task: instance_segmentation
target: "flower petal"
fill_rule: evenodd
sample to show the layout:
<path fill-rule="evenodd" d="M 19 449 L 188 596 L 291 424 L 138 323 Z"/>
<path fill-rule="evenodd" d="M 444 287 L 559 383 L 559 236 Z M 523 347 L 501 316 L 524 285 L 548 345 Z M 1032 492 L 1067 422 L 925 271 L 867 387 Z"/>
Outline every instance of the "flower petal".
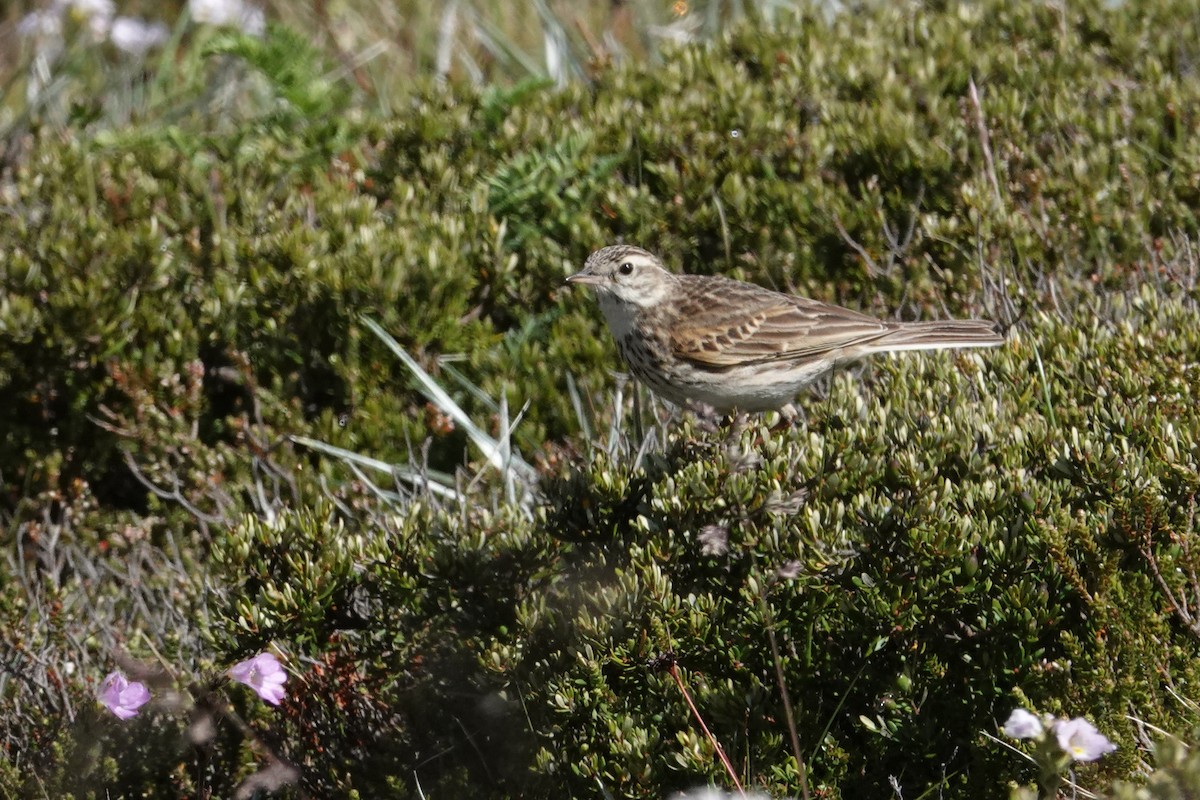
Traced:
<path fill-rule="evenodd" d="M 282 686 L 287 681 L 287 673 L 273 653 L 266 652 L 234 665 L 229 671 L 230 676 L 239 682 L 251 687 L 263 700 L 277 706 L 286 694 Z"/>
<path fill-rule="evenodd" d="M 1075 761 L 1091 762 L 1116 749 L 1116 745 L 1099 732 L 1091 722 L 1080 716 L 1071 720 L 1058 720 L 1052 728 L 1060 748 Z"/>
<path fill-rule="evenodd" d="M 1012 712 L 1002 728 L 1003 732 L 1010 737 L 1018 739 L 1038 738 L 1043 732 L 1043 726 L 1037 716 L 1022 708 L 1017 708 Z"/>
<path fill-rule="evenodd" d="M 125 720 L 137 715 L 140 707 L 150 700 L 151 696 L 147 688 L 140 682 L 130 682 L 119 671 L 115 671 L 107 675 L 98 694 L 98 701 L 112 713 L 120 719 Z"/>

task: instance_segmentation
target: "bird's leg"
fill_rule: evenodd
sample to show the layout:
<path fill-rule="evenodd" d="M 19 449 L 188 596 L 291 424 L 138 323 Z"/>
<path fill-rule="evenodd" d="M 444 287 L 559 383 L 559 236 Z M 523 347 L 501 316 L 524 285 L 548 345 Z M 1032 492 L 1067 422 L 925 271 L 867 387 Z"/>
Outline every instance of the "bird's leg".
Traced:
<path fill-rule="evenodd" d="M 687 400 L 684 407 L 693 413 L 700 429 L 705 431 L 714 432 L 726 428 L 732 423 L 730 414 L 722 415 L 710 405 L 699 401 Z"/>
<path fill-rule="evenodd" d="M 720 425 L 722 429 L 726 430 L 731 437 L 738 436 L 749 422 L 750 417 L 748 413 L 738 410 L 732 410 L 723 415 Z"/>

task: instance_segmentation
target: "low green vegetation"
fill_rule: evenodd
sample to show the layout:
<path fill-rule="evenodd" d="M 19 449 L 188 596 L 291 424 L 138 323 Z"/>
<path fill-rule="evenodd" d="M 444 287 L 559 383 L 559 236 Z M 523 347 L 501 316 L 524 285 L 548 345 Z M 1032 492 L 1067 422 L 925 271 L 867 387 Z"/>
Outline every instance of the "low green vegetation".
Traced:
<path fill-rule="evenodd" d="M 177 42 L 179 94 L 128 124 L 31 119 L 8 139 L 0 237 L 0 564 L 0 790 L 11 796 L 95 798 L 125 796 L 659 797 L 708 783 L 732 789 L 714 739 L 745 786 L 774 796 L 999 798 L 1039 778 L 998 730 L 1013 708 L 1091 720 L 1119 749 L 1073 772 L 1080 786 L 1119 798 L 1189 796 L 1200 778 L 1189 744 L 1200 721 L 1200 527 L 1195 512 L 1200 483 L 1200 229 L 1200 31 L 1194 6 L 1164 1 L 1131 5 L 976 3 L 752 16 L 712 43 L 681 46 L 640 64 L 596 61 L 563 88 L 536 77 L 479 87 L 416 81 L 391 113 L 380 114 L 360 87 L 334 80 L 320 50 L 284 28 L 257 39 L 226 32 Z M 674 269 L 731 275 L 891 317 L 995 317 L 1010 331 L 997 350 L 885 357 L 835 376 L 800 398 L 801 421 L 783 431 L 756 417 L 727 424 L 666 410 L 613 376 L 617 355 L 590 296 L 561 286 L 592 249 L 621 240 L 651 248 Z M 269 649 L 288 667 L 287 699 L 271 708 L 224 679 L 229 665 Z M 121 722 L 94 701 L 103 676 L 118 667 L 147 684 L 156 700 Z M 502 448 L 491 455 L 420 388 L 424 371 Z M 203 76 L 232 86 L 219 120 L 201 113 L 212 99 Z M 394 476 L 332 453 L 330 447 L 397 466 Z M 398 359 L 369 323 L 393 336 L 417 367 Z"/>

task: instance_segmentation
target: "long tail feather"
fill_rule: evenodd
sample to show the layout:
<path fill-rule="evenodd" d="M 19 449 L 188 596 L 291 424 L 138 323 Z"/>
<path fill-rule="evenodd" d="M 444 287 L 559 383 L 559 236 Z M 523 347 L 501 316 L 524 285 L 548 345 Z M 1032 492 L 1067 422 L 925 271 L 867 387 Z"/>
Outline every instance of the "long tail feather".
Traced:
<path fill-rule="evenodd" d="M 995 323 L 985 320 L 946 320 L 939 321 L 904 323 L 896 323 L 894 330 L 874 340 L 868 347 L 870 352 L 990 347 L 1004 343 L 1004 337 L 996 331 Z"/>

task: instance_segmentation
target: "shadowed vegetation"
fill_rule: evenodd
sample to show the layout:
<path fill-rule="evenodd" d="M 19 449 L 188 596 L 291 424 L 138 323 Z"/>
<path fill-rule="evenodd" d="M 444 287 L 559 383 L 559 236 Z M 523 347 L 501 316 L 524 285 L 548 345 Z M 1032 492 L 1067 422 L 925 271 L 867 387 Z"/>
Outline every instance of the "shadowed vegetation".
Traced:
<path fill-rule="evenodd" d="M 1200 772 L 1184 745 L 1196 725 L 1200 627 L 1195 615 L 1200 365 L 1196 208 L 1200 207 L 1200 34 L 1194 7 L 1164 1 L 1124 7 L 992 3 L 750 15 L 707 44 L 664 47 L 627 63 L 576 55 L 565 83 L 504 69 L 477 86 L 458 73 L 366 89 L 317 35 L 183 30 L 169 58 L 138 73 L 159 92 L 125 120 L 83 101 L 62 118 L 48 104 L 7 127 L 0 256 L 0 537 L 5 575 L 0 601 L 1 788 L 20 797 L 233 795 L 283 774 L 280 796 L 661 797 L 673 790 L 729 780 L 670 674 L 654 669 L 670 653 L 695 704 L 748 788 L 799 797 L 802 782 L 779 684 L 787 686 L 810 791 L 817 797 L 1001 797 L 1037 775 L 992 736 L 1013 707 L 1091 719 L 1120 749 L 1075 773 L 1080 785 L 1119 796 L 1176 797 Z M 986 315 L 1009 326 L 1009 342 L 993 351 L 880 358 L 801 396 L 802 422 L 778 433 L 756 418 L 727 427 L 665 409 L 612 377 L 617 354 L 590 297 L 560 286 L 593 249 L 620 240 L 649 247 L 675 269 L 724 274 L 901 319 Z M 290 668 L 289 697 L 275 710 L 238 691 L 212 706 L 224 668 L 270 646 Z M 134 720 L 118 723 L 93 700 L 102 676 L 117 665 L 147 681 L 157 698 Z M 413 358 L 398 359 L 372 322 Z M 434 401 L 424 375 L 449 395 Z"/>

